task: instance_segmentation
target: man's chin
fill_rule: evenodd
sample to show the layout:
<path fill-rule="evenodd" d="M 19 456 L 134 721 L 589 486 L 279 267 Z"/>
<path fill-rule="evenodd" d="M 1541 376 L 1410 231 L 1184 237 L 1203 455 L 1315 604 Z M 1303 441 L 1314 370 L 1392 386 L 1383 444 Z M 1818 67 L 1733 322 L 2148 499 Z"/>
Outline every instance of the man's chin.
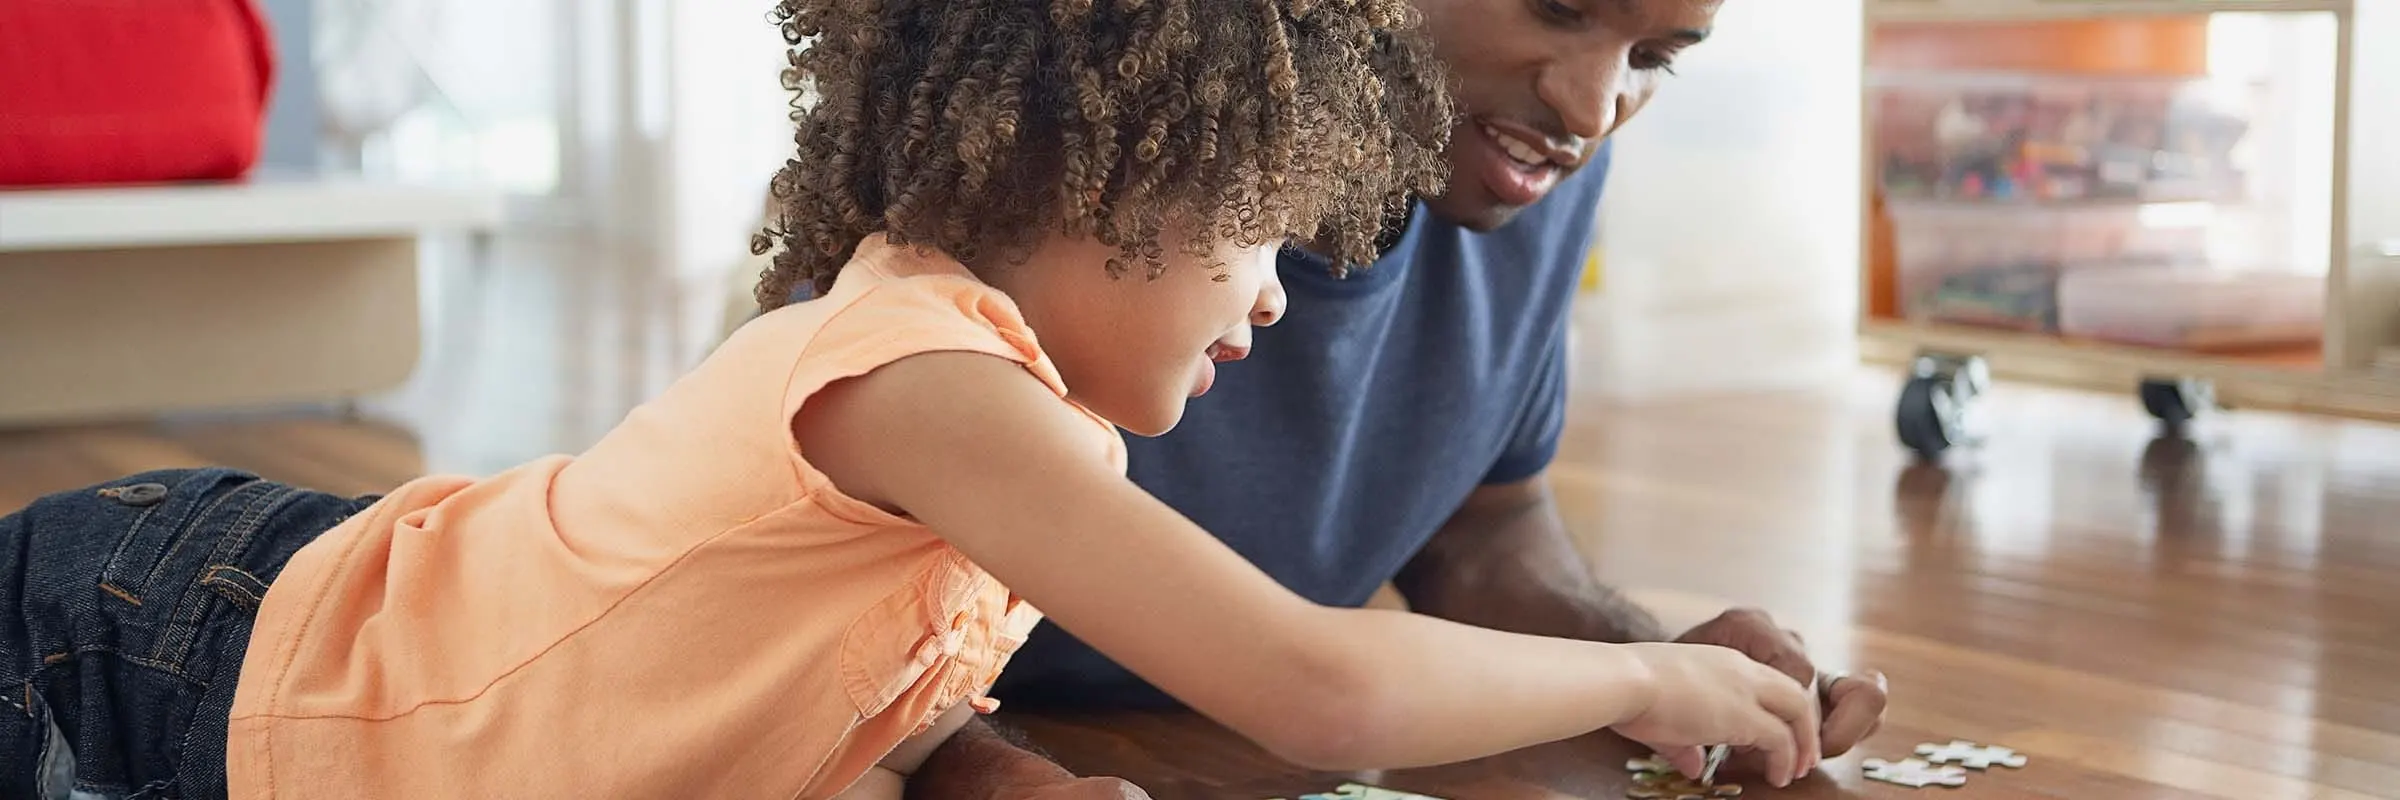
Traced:
<path fill-rule="evenodd" d="M 1480 196 L 1475 192 L 1455 192 L 1449 195 L 1425 199 L 1425 206 L 1435 217 L 1478 233 L 1490 232 L 1506 226 L 1524 211 L 1525 207 L 1503 204 L 1486 195 Z"/>

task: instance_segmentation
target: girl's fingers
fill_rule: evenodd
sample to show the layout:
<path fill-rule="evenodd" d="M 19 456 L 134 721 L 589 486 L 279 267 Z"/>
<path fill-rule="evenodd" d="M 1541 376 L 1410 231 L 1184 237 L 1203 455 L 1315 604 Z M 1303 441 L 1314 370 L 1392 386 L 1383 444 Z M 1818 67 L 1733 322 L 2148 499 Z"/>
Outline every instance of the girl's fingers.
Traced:
<path fill-rule="evenodd" d="M 1697 781 L 1704 769 L 1705 756 L 1702 747 L 1675 747 L 1660 753 L 1680 774 Z"/>
<path fill-rule="evenodd" d="M 1752 744 L 1766 754 L 1768 765 L 1766 775 L 1769 782 L 1777 788 L 1789 786 L 1799 762 L 1798 744 L 1789 721 L 1762 714 L 1758 723 L 1761 729 L 1757 742 Z"/>

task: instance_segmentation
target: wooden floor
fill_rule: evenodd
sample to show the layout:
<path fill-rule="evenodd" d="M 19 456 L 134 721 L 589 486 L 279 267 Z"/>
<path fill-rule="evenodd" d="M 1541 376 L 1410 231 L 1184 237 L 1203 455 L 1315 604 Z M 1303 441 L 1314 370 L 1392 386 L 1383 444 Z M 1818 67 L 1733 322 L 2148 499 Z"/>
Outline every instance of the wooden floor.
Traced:
<path fill-rule="evenodd" d="M 1579 398 L 1554 477 L 1568 518 L 1600 574 L 1655 599 L 1670 616 L 1693 619 L 1728 601 L 1775 609 L 1837 668 L 1874 666 L 1891 674 L 1894 703 L 1887 728 L 1860 751 L 1791 791 L 1751 786 L 1746 798 L 1904 797 L 1912 792 L 1859 779 L 1860 756 L 1902 757 L 1916 742 L 1964 738 L 2007 744 L 2032 756 L 2028 769 L 1975 776 L 1968 787 L 1934 796 L 1966 798 L 2400 798 L 2400 428 L 2241 412 L 2207 421 L 2191 439 L 2157 438 L 2131 399 L 2004 386 L 1992 397 L 1991 440 L 1945 467 L 1911 466 L 1889 435 L 1890 379 L 1864 370 L 1853 380 L 1815 392 L 1620 405 Z M 13 509 L 38 495 L 149 468 L 217 463 L 338 492 L 378 491 L 426 469 L 474 471 L 554 449 L 555 436 L 501 438 L 515 444 L 429 455 L 425 441 L 459 441 L 462 414 L 419 414 L 409 426 L 315 415 L 0 432 L 0 509 Z M 1009 715 L 1074 768 L 1135 778 L 1162 798 L 1290 796 L 1352 778 L 1463 800 L 1623 796 L 1625 746 L 1600 736 L 1455 768 L 1356 776 L 1312 775 L 1279 765 L 1207 723 L 1176 715 L 1033 718 Z"/>

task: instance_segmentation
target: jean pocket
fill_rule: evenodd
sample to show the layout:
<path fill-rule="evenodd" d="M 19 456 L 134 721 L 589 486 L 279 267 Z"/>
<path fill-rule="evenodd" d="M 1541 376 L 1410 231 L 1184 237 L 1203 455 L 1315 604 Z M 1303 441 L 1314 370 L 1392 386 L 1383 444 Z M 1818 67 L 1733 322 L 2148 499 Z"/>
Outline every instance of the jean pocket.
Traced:
<path fill-rule="evenodd" d="M 116 650 L 144 665 L 194 680 L 207 680 L 223 659 L 193 663 L 194 648 L 221 619 L 250 618 L 262 602 L 274 573 L 249 569 L 252 549 L 260 543 L 291 534 L 286 528 L 315 526 L 317 516 L 330 511 L 304 502 L 316 495 L 232 469 L 193 470 L 174 481 L 133 479 L 99 489 L 98 503 L 126 506 L 102 513 L 118 519 L 117 543 L 100 572 L 95 600 L 114 629 L 90 633 L 110 637 Z"/>
<path fill-rule="evenodd" d="M 227 565 L 212 565 L 204 571 L 199 584 L 232 603 L 246 613 L 255 614 L 263 600 L 269 586 L 267 582 L 240 568 Z"/>
<path fill-rule="evenodd" d="M 208 529 L 244 496 L 272 486 L 251 475 L 221 468 L 167 473 L 147 473 L 95 488 L 96 517 L 117 530 L 116 544 L 102 568 L 97 588 L 125 604 L 140 608 L 154 601 L 153 593 L 164 594 L 170 602 L 179 587 L 172 580 L 161 580 L 168 567 L 187 555 L 187 549 L 210 547 Z"/>

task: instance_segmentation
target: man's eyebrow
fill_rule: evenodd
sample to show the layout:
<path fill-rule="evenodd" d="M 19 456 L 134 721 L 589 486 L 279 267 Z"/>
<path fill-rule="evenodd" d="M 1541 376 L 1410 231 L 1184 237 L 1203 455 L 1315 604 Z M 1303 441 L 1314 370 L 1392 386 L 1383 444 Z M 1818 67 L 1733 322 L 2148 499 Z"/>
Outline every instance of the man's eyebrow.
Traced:
<path fill-rule="evenodd" d="M 1684 45 L 1692 45 L 1700 43 L 1708 38 L 1712 31 L 1705 28 L 1685 28 L 1670 32 L 1666 37 Z M 1621 14 L 1628 16 L 1639 16 L 1639 0 L 1611 0 L 1611 2 Z"/>

